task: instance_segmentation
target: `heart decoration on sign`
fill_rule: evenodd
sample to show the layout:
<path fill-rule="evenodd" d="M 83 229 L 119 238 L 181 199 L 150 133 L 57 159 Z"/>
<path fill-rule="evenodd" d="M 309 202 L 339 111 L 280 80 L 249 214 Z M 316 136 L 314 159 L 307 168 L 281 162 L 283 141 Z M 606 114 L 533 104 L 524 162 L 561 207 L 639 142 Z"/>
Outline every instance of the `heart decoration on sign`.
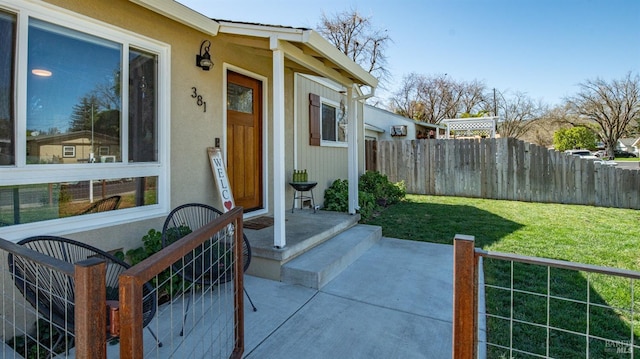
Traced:
<path fill-rule="evenodd" d="M 224 206 L 227 210 L 231 210 L 233 205 L 231 201 L 226 201 L 224 202 Z"/>

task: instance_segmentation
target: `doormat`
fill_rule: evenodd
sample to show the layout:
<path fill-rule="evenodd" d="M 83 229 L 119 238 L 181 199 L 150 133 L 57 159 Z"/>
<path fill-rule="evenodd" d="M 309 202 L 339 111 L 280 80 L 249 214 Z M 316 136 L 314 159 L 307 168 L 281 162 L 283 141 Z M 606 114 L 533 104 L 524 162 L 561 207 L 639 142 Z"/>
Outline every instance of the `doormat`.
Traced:
<path fill-rule="evenodd" d="M 273 226 L 274 222 L 274 221 L 273 217 L 263 216 L 262 216 L 243 222 L 243 228 L 255 230 L 257 230 Z"/>

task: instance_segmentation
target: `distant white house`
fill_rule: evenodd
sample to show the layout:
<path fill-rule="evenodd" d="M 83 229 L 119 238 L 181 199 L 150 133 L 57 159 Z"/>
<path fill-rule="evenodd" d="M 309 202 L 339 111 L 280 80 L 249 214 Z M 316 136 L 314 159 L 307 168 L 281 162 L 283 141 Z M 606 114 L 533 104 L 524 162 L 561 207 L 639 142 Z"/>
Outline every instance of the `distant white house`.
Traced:
<path fill-rule="evenodd" d="M 634 149 L 634 151 L 637 156 L 640 155 L 640 137 L 633 142 L 632 146 Z"/>
<path fill-rule="evenodd" d="M 638 155 L 639 151 L 640 143 L 640 138 L 635 139 L 633 138 L 623 138 L 618 140 L 616 145 L 616 149 L 619 150 L 632 153 Z"/>
<path fill-rule="evenodd" d="M 443 138 L 446 127 L 413 120 L 386 110 L 369 105 L 364 105 L 365 139 L 374 140 L 392 140 L 396 139 L 409 140 L 424 138 Z"/>

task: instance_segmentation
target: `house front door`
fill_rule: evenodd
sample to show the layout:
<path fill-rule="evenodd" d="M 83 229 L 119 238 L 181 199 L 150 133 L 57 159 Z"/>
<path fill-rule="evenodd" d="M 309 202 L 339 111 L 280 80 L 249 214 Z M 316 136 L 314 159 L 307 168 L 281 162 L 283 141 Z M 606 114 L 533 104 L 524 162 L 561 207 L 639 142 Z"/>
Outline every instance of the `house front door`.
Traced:
<path fill-rule="evenodd" d="M 242 206 L 245 211 L 249 211 L 264 208 L 262 191 L 263 187 L 262 138 L 262 82 L 244 75 L 229 71 L 227 75 L 227 168 L 232 192 L 237 206 Z"/>

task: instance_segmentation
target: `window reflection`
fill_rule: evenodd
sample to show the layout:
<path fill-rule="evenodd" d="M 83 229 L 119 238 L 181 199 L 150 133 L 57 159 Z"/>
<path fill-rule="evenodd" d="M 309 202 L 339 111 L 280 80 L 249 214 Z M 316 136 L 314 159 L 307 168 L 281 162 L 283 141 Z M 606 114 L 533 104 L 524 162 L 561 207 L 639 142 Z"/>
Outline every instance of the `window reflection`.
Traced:
<path fill-rule="evenodd" d="M 14 54 L 16 16 L 0 11 L 0 166 L 5 165 L 11 165 L 15 164 L 14 141 L 14 129 L 15 125 L 14 118 L 14 86 L 13 82 L 14 64 Z"/>
<path fill-rule="evenodd" d="M 36 164 L 99 162 L 96 154 L 98 147 L 108 147 L 120 162 L 121 90 L 121 45 L 107 40 L 34 19 L 30 19 L 29 27 L 27 100 L 27 163 Z M 64 156 L 63 152 L 66 146 L 75 146 L 75 157 Z"/>
<path fill-rule="evenodd" d="M 157 204 L 157 177 L 141 177 L 138 178 L 104 179 L 89 181 L 85 181 L 0 187 L 0 227 L 6 226 L 81 215 L 148 205 Z"/>
<path fill-rule="evenodd" d="M 322 121 L 322 140 L 327 141 L 336 141 L 336 116 L 337 108 L 324 103 L 322 103 L 322 111 L 321 115 Z"/>
<path fill-rule="evenodd" d="M 139 50 L 131 49 L 129 53 L 129 154 L 129 162 L 154 162 L 158 160 L 157 135 L 157 119 L 156 104 L 157 82 L 157 56 Z"/>

